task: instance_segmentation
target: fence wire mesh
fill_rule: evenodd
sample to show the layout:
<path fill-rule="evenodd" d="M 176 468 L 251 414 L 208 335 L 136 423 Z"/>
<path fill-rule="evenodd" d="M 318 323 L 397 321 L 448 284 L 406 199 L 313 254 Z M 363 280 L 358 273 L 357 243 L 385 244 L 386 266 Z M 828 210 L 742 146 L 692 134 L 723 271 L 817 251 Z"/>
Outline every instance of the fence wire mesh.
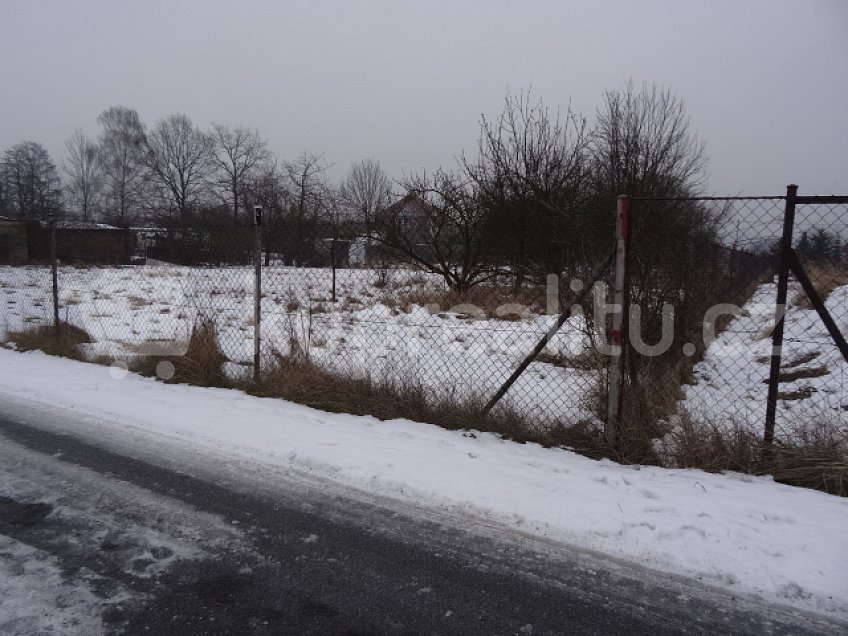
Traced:
<path fill-rule="evenodd" d="M 298 243 L 296 237 L 281 239 L 268 226 L 262 230 L 260 358 L 264 370 L 292 360 L 336 377 L 365 379 L 393 387 L 412 387 L 434 404 L 484 405 L 551 328 L 600 259 L 567 259 L 575 266 L 546 278 L 498 268 L 476 285 L 461 292 L 450 289 L 442 276 L 386 259 L 370 259 L 367 265 L 352 265 L 354 243 L 323 239 L 296 258 L 275 246 Z M 669 423 L 684 416 L 728 430 L 742 429 L 761 437 L 765 410 L 785 197 L 633 201 L 629 245 L 629 344 L 626 355 L 625 422 L 640 422 L 660 437 Z M 242 221 L 225 225 L 197 224 L 137 230 L 135 240 L 140 264 L 59 266 L 59 319 L 86 332 L 90 341 L 79 345 L 84 357 L 142 366 L 168 380 L 182 359 L 190 367 L 200 356 L 220 377 L 238 381 L 251 378 L 254 357 L 254 227 Z M 607 274 L 592 296 L 555 334 L 495 408 L 543 429 L 581 424 L 602 427 L 606 411 Z M 777 416 L 777 439 L 803 435 L 817 426 L 845 436 L 848 407 L 844 360 L 793 276 L 790 287 Z M 848 217 L 845 205 L 798 205 L 793 246 L 841 329 L 848 329 Z M 3 328 L 7 342 L 29 327 L 53 324 L 50 264 L 0 267 Z"/>
<path fill-rule="evenodd" d="M 306 362 L 336 376 L 368 379 L 377 384 L 415 389 L 434 404 L 483 405 L 552 326 L 571 293 L 570 281 L 528 279 L 520 283 L 509 272 L 494 276 L 461 294 L 451 290 L 441 276 L 395 262 L 376 262 L 366 266 L 329 266 L 319 255 L 300 265 L 271 249 L 266 227 L 262 255 L 260 358 L 264 369 L 282 361 Z M 254 309 L 253 227 L 245 224 L 221 226 L 198 225 L 140 230 L 137 247 L 144 264 L 122 265 L 61 264 L 58 268 L 60 319 L 85 331 L 92 341 L 79 344 L 84 358 L 103 361 L 113 360 L 170 379 L 180 357 L 188 364 L 198 357 L 192 347 L 208 346 L 210 333 L 219 352 L 220 373 L 234 381 L 251 377 L 253 359 Z M 588 353 L 587 343 L 594 337 L 590 321 L 576 315 L 551 341 L 497 407 L 542 427 L 595 419 L 604 372 L 603 357 Z M 7 300 L 2 311 L 7 341 L 26 327 L 52 324 L 50 263 L 23 267 L 2 266 L 0 276 Z"/>
<path fill-rule="evenodd" d="M 641 352 L 632 339 L 629 351 L 628 393 L 644 407 L 654 405 L 654 417 L 661 422 L 687 421 L 732 434 L 742 432 L 757 438 L 763 437 L 775 317 L 780 249 L 786 203 L 785 197 L 757 198 L 718 198 L 669 201 L 635 200 L 631 220 L 630 293 L 632 337 L 654 345 L 663 341 L 662 304 L 671 306 L 669 340 L 655 351 Z M 845 379 L 845 361 L 794 275 L 789 282 L 777 400 L 775 439 L 779 444 L 808 441 L 817 435 L 846 438 L 848 395 Z M 845 320 L 848 285 L 844 240 L 848 229 L 845 205 L 797 207 L 793 245 L 843 333 L 848 326 Z"/>
<path fill-rule="evenodd" d="M 418 388 L 435 403 L 482 405 L 496 391 L 556 320 L 560 306 L 544 284 L 526 284 L 516 292 L 513 280 L 491 280 L 461 294 L 452 292 L 438 275 L 398 266 L 335 270 L 335 278 L 331 269 L 272 265 L 263 270 L 263 343 L 265 355 L 303 358 L 325 370 L 339 375 L 366 378 L 383 385 Z M 544 353 L 516 383 L 499 406 L 543 426 L 575 422 L 594 417 L 592 395 L 602 375 L 603 363 L 593 366 L 591 360 L 577 360 L 583 350 L 585 326 L 577 319 L 550 342 Z"/>

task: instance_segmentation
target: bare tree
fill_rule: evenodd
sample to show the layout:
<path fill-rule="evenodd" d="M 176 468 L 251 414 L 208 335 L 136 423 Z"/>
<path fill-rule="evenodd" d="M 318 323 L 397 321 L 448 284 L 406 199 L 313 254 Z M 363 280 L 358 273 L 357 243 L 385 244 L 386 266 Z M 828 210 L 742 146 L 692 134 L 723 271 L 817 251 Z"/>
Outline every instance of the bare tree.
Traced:
<path fill-rule="evenodd" d="M 406 196 L 380 213 L 376 225 L 378 238 L 383 248 L 390 256 L 442 277 L 450 289 L 462 293 L 490 277 L 489 247 L 485 239 L 483 230 L 486 222 L 485 212 L 479 203 L 478 193 L 462 174 L 449 173 L 439 170 L 431 177 L 424 175 L 415 176 L 404 184 L 408 192 Z"/>
<path fill-rule="evenodd" d="M 69 205 L 76 211 L 80 219 L 87 222 L 92 220 L 98 215 L 104 183 L 101 160 L 99 158 L 98 146 L 87 137 L 81 130 L 77 128 L 65 145 L 66 150 L 63 168 L 65 175 L 65 188 Z"/>
<path fill-rule="evenodd" d="M 185 221 L 200 198 L 211 170 L 212 140 L 195 126 L 185 114 L 175 114 L 159 121 L 147 137 L 146 163 L 165 203 L 166 215 L 171 220 L 174 212 L 180 221 Z"/>
<path fill-rule="evenodd" d="M 366 159 L 353 164 L 341 184 L 339 191 L 342 202 L 349 208 L 351 216 L 361 224 L 366 243 L 365 250 L 365 259 L 368 259 L 371 237 L 375 216 L 378 211 L 388 206 L 391 195 L 391 182 L 376 160 Z"/>
<path fill-rule="evenodd" d="M 23 218 L 36 219 L 45 219 L 50 213 L 57 214 L 61 211 L 61 181 L 56 167 L 45 148 L 36 142 L 23 141 L 5 152 L 0 163 L 0 177 L 6 211 Z"/>
<path fill-rule="evenodd" d="M 463 156 L 461 164 L 464 172 L 477 191 L 479 203 L 485 210 L 487 219 L 487 238 L 493 250 L 516 274 L 516 284 L 520 285 L 524 273 L 537 273 L 540 278 L 551 272 L 561 272 L 569 258 L 577 255 L 581 235 L 580 214 L 589 191 L 588 150 L 589 137 L 585 120 L 569 108 L 564 115 L 552 114 L 540 100 L 532 102 L 528 93 L 518 96 L 507 95 L 502 112 L 495 120 L 482 118 L 477 157 L 470 159 Z"/>
<path fill-rule="evenodd" d="M 330 193 L 326 177 L 327 165 L 322 155 L 304 152 L 294 161 L 285 163 L 283 168 L 285 189 L 289 194 L 288 208 L 285 221 L 284 239 L 288 258 L 295 263 L 302 264 L 315 258 L 315 242 L 318 238 L 320 222 L 326 207 L 330 200 Z"/>
<path fill-rule="evenodd" d="M 671 90 L 644 84 L 638 91 L 630 80 L 622 89 L 608 90 L 604 96 L 604 103 L 598 114 L 593 139 L 594 172 L 598 181 L 598 190 L 614 195 L 625 193 L 633 196 L 654 197 L 671 197 L 694 196 L 700 193 L 705 185 L 707 164 L 704 143 L 692 132 L 684 101 Z"/>
<path fill-rule="evenodd" d="M 144 128 L 136 110 L 121 106 L 115 106 L 103 111 L 98 119 L 103 129 L 99 144 L 99 153 L 104 179 L 104 198 L 107 208 L 106 215 L 112 221 L 123 225 L 136 221 L 144 206 L 147 182 L 145 162 L 145 135 Z"/>
<path fill-rule="evenodd" d="M 285 218 L 289 202 L 290 194 L 287 188 L 287 178 L 274 161 L 266 166 L 262 173 L 252 179 L 246 197 L 246 203 L 247 207 L 257 204 L 263 207 L 263 239 L 265 251 L 265 265 L 270 266 L 272 254 L 278 254 L 283 251 Z"/>
<path fill-rule="evenodd" d="M 621 89 L 606 91 L 591 142 L 598 217 L 607 219 L 604 240 L 611 235 L 611 211 L 615 196 L 623 194 L 657 200 L 640 202 L 629 223 L 630 244 L 628 274 L 630 282 L 630 302 L 641 309 L 641 330 L 646 342 L 657 342 L 662 332 L 662 306 L 668 304 L 674 308 L 674 343 L 666 356 L 653 357 L 629 355 L 627 359 L 632 384 L 652 382 L 661 373 L 678 365 L 682 344 L 697 341 L 702 330 L 704 311 L 718 300 L 728 278 L 719 238 L 727 207 L 686 199 L 702 193 L 706 185 L 707 160 L 703 143 L 692 130 L 683 100 L 670 90 L 647 84 L 637 88 L 630 81 Z"/>
<path fill-rule="evenodd" d="M 416 177 L 405 186 L 414 198 L 407 197 L 381 215 L 381 240 L 392 253 L 442 276 L 452 289 L 463 291 L 493 276 L 501 265 L 514 275 L 518 287 L 529 272 L 541 279 L 550 272 L 562 272 L 567 263 L 575 258 L 567 243 L 579 243 L 582 204 L 591 192 L 588 165 L 588 134 L 585 120 L 569 109 L 564 116 L 551 114 L 541 101 L 533 102 L 526 93 L 518 97 L 507 95 L 502 113 L 493 120 L 482 117 L 478 152 L 475 157 L 461 156 L 458 173 L 437 172 L 432 178 Z"/>
<path fill-rule="evenodd" d="M 231 208 L 233 224 L 237 224 L 240 205 L 249 188 L 251 180 L 263 173 L 263 169 L 273 158 L 265 142 L 256 131 L 241 127 L 232 128 L 214 123 L 210 134 L 213 149 L 212 160 L 216 169 L 213 178 L 216 185 L 223 198 Z"/>
<path fill-rule="evenodd" d="M 327 228 L 329 236 L 321 236 L 326 244 L 325 248 L 329 258 L 331 270 L 331 302 L 337 302 L 337 271 L 341 264 L 342 258 L 342 239 L 346 229 L 346 221 L 350 221 L 344 210 L 346 203 L 338 190 L 327 187 L 321 207 L 321 223 Z"/>

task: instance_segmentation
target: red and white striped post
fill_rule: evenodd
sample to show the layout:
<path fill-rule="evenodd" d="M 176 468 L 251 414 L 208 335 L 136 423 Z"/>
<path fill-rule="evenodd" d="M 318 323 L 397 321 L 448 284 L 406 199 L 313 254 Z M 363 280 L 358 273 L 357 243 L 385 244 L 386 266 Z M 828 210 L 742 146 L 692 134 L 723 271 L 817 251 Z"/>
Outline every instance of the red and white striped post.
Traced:
<path fill-rule="evenodd" d="M 615 275 L 610 340 L 610 352 L 608 370 L 608 408 L 605 435 L 610 445 L 615 445 L 620 423 L 623 398 L 624 366 L 626 316 L 628 309 L 628 295 L 626 275 L 628 227 L 631 200 L 629 196 L 623 195 L 618 197 L 615 230 Z"/>

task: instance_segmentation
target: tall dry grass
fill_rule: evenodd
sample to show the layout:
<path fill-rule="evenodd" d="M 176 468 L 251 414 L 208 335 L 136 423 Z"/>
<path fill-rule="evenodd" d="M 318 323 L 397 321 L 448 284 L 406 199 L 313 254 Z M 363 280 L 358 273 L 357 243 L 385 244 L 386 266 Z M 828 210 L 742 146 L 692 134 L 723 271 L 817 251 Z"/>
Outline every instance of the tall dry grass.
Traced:
<path fill-rule="evenodd" d="M 404 419 L 432 424 L 451 430 L 491 432 L 519 443 L 535 442 L 546 447 L 564 447 L 595 459 L 605 457 L 626 463 L 771 475 L 778 481 L 848 497 L 848 435 L 832 422 L 818 421 L 799 423 L 795 430 L 780 436 L 776 444 L 766 450 L 760 437 L 744 426 L 720 426 L 686 412 L 677 412 L 674 426 L 669 426 L 667 414 L 675 411 L 688 367 L 684 365 L 649 374 L 654 381 L 638 383 L 626 394 L 622 427 L 615 448 L 608 444 L 600 427 L 591 422 L 575 422 L 543 427 L 516 412 L 501 408 L 489 416 L 482 413 L 483 396 L 478 399 L 461 399 L 454 396 L 435 398 L 424 386 L 409 379 L 360 377 L 335 373 L 319 366 L 303 354 L 279 355 L 265 368 L 258 383 L 228 377 L 223 367 L 227 360 L 219 346 L 215 326 L 210 321 L 195 325 L 184 356 L 140 356 L 130 366 L 133 371 L 169 381 L 205 386 L 240 388 L 256 396 L 281 398 L 326 411 L 373 416 L 381 420 Z M 88 333 L 65 323 L 58 332 L 52 327 L 41 326 L 10 333 L 6 339 L 22 351 L 38 350 L 83 361 L 84 356 L 78 345 L 93 342 Z M 599 416 L 605 406 L 603 384 L 599 379 L 597 395 Z M 162 364 L 171 365 L 172 373 L 162 378 Z"/>
<path fill-rule="evenodd" d="M 732 422 L 719 425 L 684 411 L 676 418 L 675 425 L 664 437 L 656 441 L 655 446 L 664 466 L 675 468 L 697 468 L 712 472 L 732 471 L 760 475 L 770 475 L 778 482 L 814 489 L 841 496 L 848 496 L 848 436 L 834 422 L 821 419 L 797 424 L 793 430 L 783 431 L 773 445 L 764 447 L 761 435 L 753 433 L 748 426 Z"/>
<path fill-rule="evenodd" d="M 814 288 L 824 302 L 826 301 L 830 294 L 837 288 L 848 284 L 848 267 L 843 265 L 822 263 L 824 264 L 818 264 L 808 265 L 806 272 Z M 812 303 L 803 290 L 800 290 L 795 297 L 793 304 L 797 307 L 804 309 L 813 309 Z"/>
<path fill-rule="evenodd" d="M 304 356 L 277 355 L 273 363 L 262 372 L 260 383 L 243 385 L 248 392 L 258 396 L 282 398 L 325 411 L 361 415 L 369 415 L 381 420 L 404 419 L 436 425 L 449 430 L 467 430 L 496 433 L 506 439 L 522 443 L 534 442 L 547 447 L 565 446 L 595 457 L 609 456 L 602 436 L 592 424 L 584 422 L 552 427 L 539 426 L 512 410 L 501 407 L 488 416 L 482 413 L 483 399 L 463 399 L 451 396 L 433 397 L 425 387 L 411 379 L 383 378 L 342 375 L 321 367 Z"/>
<path fill-rule="evenodd" d="M 84 360 L 84 355 L 80 348 L 81 344 L 93 343 L 93 339 L 87 331 L 79 327 L 62 321 L 58 327 L 51 325 L 40 325 L 22 330 L 9 332 L 4 340 L 8 344 L 14 344 L 17 351 L 26 351 L 39 350 L 51 355 L 80 360 Z"/>
<path fill-rule="evenodd" d="M 217 335 L 217 329 L 213 321 L 201 321 L 194 326 L 184 355 L 148 356 L 138 356 L 132 359 L 128 365 L 131 370 L 142 375 L 159 378 L 167 382 L 192 384 L 207 387 L 226 387 L 235 386 L 224 370 L 224 364 L 228 359 L 222 352 Z"/>

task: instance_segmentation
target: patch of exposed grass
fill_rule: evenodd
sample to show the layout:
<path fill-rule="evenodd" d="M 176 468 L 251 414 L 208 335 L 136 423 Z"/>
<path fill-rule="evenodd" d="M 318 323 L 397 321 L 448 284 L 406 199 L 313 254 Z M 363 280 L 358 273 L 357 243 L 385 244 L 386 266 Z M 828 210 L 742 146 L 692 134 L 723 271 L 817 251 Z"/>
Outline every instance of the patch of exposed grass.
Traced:
<path fill-rule="evenodd" d="M 410 288 L 394 290 L 383 297 L 380 302 L 392 308 L 399 308 L 407 314 L 414 305 L 425 307 L 433 313 L 452 311 L 478 319 L 495 319 L 513 321 L 527 319 L 534 314 L 545 313 L 547 288 L 540 285 L 526 285 L 518 288 L 489 285 L 480 285 L 460 293 L 452 290 L 441 290 L 430 288 Z"/>
<path fill-rule="evenodd" d="M 779 432 L 772 446 L 764 447 L 761 435 L 751 432 L 749 427 L 731 423 L 721 427 L 685 412 L 679 415 L 674 429 L 657 443 L 658 452 L 662 455 L 664 465 L 671 467 L 703 469 L 712 472 L 733 471 L 752 474 L 771 475 L 781 483 L 814 489 L 841 496 L 848 496 L 848 438 L 833 422 L 817 421 L 800 423 L 795 430 Z"/>
<path fill-rule="evenodd" d="M 816 391 L 813 387 L 806 386 L 794 391 L 777 392 L 777 399 L 787 401 L 797 401 L 810 398 Z"/>
<path fill-rule="evenodd" d="M 192 331 L 184 355 L 148 355 L 140 356 L 132 360 L 129 365 L 130 370 L 151 377 L 157 377 L 167 382 L 190 384 L 209 387 L 224 387 L 233 386 L 232 381 L 224 374 L 223 365 L 228 360 L 221 350 L 218 340 L 216 327 L 210 320 L 196 324 Z"/>
<path fill-rule="evenodd" d="M 369 377 L 343 376 L 323 368 L 301 355 L 291 356 L 278 355 L 272 365 L 263 371 L 259 385 L 247 384 L 243 387 L 252 394 L 264 397 L 279 397 L 325 411 L 361 415 L 370 415 L 382 420 L 403 419 L 433 424 L 449 430 L 466 430 L 496 433 L 507 439 L 519 442 L 535 442 L 547 447 L 558 446 L 569 447 L 595 457 L 607 456 L 602 437 L 594 427 L 586 423 L 567 426 L 539 428 L 509 409 L 501 409 L 487 416 L 482 413 L 482 400 L 462 400 L 451 397 L 433 398 L 427 389 L 412 381 L 380 380 Z"/>
<path fill-rule="evenodd" d="M 832 291 L 841 286 L 848 284 L 848 270 L 845 266 L 834 264 L 815 264 L 807 267 L 807 274 L 814 288 L 824 302 L 832 292 Z M 794 298 L 794 305 L 803 309 L 813 309 L 812 303 L 803 290 L 800 290 Z"/>
<path fill-rule="evenodd" d="M 60 356 L 83 361 L 84 357 L 78 345 L 94 342 L 91 336 L 83 329 L 69 323 L 61 322 L 58 329 L 54 326 L 40 325 L 19 331 L 14 331 L 7 334 L 6 342 L 15 344 L 18 351 L 26 351 L 39 350 L 51 355 Z"/>
<path fill-rule="evenodd" d="M 814 352 L 816 351 L 803 354 L 791 360 L 785 362 L 780 366 L 785 369 L 791 369 L 811 362 L 820 355 L 820 352 Z M 768 362 L 771 357 L 764 357 L 763 362 Z"/>
<path fill-rule="evenodd" d="M 598 349 L 590 346 L 584 348 L 580 353 L 570 355 L 560 352 L 555 353 L 541 352 L 534 361 L 564 368 L 570 368 L 591 371 L 605 368 L 606 358 Z"/>
<path fill-rule="evenodd" d="M 152 301 L 147 298 L 132 294 L 127 296 L 127 301 L 129 302 L 131 310 L 136 310 L 152 305 Z"/>
<path fill-rule="evenodd" d="M 778 376 L 778 382 L 784 383 L 802 379 L 806 379 L 820 377 L 827 375 L 830 373 L 826 366 L 821 365 L 821 366 L 794 369 L 787 371 L 781 371 Z M 768 383 L 768 379 L 764 379 L 764 383 Z"/>

